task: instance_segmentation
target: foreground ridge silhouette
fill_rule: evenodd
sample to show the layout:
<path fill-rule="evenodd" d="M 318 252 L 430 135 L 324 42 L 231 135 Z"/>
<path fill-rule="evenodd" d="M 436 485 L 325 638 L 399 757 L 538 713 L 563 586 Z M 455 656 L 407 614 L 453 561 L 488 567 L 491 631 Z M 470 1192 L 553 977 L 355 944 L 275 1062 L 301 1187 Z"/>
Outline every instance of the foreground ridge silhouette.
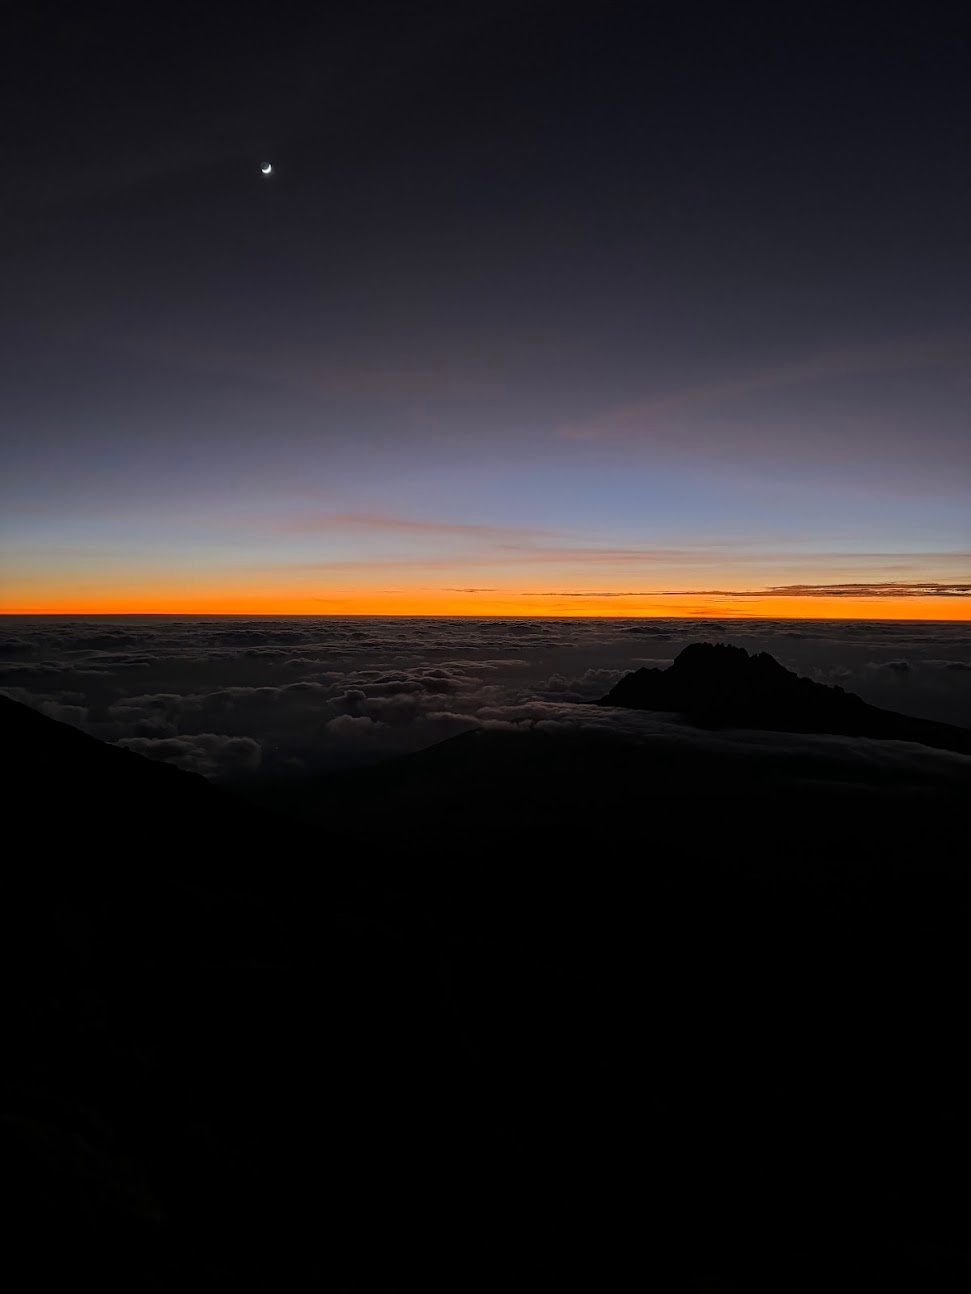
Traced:
<path fill-rule="evenodd" d="M 700 642 L 686 646 L 667 669 L 641 668 L 623 677 L 597 705 L 679 713 L 697 725 L 707 727 L 731 727 L 851 736 L 908 741 L 971 755 L 971 730 L 943 723 L 911 717 L 869 705 L 858 695 L 796 675 L 767 653 L 750 654 L 743 648 L 721 643 Z"/>
<path fill-rule="evenodd" d="M 687 1292 L 965 1291 L 971 1274 L 965 1165 L 971 1154 L 970 1071 L 963 1033 L 969 965 L 963 759 L 935 754 L 868 783 L 851 764 L 779 772 L 777 752 L 735 762 L 718 741 L 679 756 L 613 738 L 495 729 L 467 733 L 412 756 L 295 788 L 302 812 L 276 817 L 190 773 L 120 750 L 0 696 L 9 841 L 0 918 L 0 1007 L 6 1058 L 0 1081 L 0 1170 L 8 1193 L 6 1267 L 28 1273 L 9 1288 L 189 1291 L 330 1288 L 352 1292 L 620 1289 L 635 1269 L 649 1288 Z"/>

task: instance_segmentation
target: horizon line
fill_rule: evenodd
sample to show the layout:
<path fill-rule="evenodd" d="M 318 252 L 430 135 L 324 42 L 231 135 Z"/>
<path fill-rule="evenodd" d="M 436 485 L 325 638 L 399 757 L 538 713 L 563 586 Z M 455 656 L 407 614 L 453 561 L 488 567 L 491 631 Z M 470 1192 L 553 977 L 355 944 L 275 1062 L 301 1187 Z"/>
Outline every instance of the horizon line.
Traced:
<path fill-rule="evenodd" d="M 0 609 L 0 618 L 49 619 L 67 619 L 97 617 L 126 618 L 223 618 L 270 619 L 274 618 L 337 619 L 370 619 L 421 620 L 435 619 L 507 620 L 511 619 L 534 620 L 623 620 L 666 621 L 675 620 L 708 622 L 721 619 L 742 621 L 753 620 L 805 623 L 842 623 L 848 620 L 903 624 L 971 624 L 971 617 L 953 619 L 916 617 L 848 615 L 844 616 L 758 615 L 752 612 L 730 611 L 721 616 L 715 614 L 661 615 L 607 613 L 587 614 L 569 614 L 514 612 L 462 613 L 329 612 L 243 611 L 131 611 L 9 611 Z"/>

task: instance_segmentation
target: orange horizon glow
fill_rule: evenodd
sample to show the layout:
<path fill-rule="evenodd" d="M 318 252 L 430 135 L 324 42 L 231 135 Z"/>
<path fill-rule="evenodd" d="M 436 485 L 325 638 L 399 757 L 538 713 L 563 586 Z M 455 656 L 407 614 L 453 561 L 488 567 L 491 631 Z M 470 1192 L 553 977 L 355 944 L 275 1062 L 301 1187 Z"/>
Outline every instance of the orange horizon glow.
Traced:
<path fill-rule="evenodd" d="M 221 615 L 461 617 L 582 618 L 691 618 L 864 620 L 971 621 L 971 600 L 955 597 L 895 597 L 771 596 L 715 599 L 687 592 L 673 596 L 607 597 L 534 596 L 497 590 L 489 595 L 440 594 L 433 590 L 348 591 L 329 597 L 309 597 L 304 591 L 285 593 L 196 593 L 188 596 L 175 590 L 166 593 L 75 596 L 60 596 L 0 605 L 0 615 Z"/>

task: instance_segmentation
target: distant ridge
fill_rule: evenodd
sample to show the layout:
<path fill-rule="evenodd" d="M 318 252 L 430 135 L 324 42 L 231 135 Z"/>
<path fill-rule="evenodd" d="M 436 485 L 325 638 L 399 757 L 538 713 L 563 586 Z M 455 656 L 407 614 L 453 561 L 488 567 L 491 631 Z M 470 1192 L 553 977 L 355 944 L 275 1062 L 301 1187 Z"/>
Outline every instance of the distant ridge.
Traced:
<path fill-rule="evenodd" d="M 276 825 L 215 786 L 204 777 L 164 761 L 147 759 L 119 746 L 101 740 L 0 694 L 0 733 L 10 762 L 4 781 L 9 805 L 25 813 L 29 806 L 44 834 L 46 864 L 63 870 L 72 866 L 73 845 L 81 832 L 91 831 L 99 844 L 98 867 L 87 866 L 82 873 L 90 878 L 132 850 L 141 860 L 161 858 L 170 870 L 203 871 L 211 878 L 227 872 L 240 881 L 243 862 L 273 847 Z"/>
<path fill-rule="evenodd" d="M 839 687 L 820 684 L 788 670 L 768 653 L 749 654 L 745 649 L 722 643 L 700 642 L 686 646 L 668 669 L 642 668 L 625 676 L 595 704 L 632 709 L 677 712 L 701 727 L 732 727 L 808 733 L 821 733 L 907 741 L 971 755 L 971 729 L 912 717 L 869 705 L 858 696 Z"/>

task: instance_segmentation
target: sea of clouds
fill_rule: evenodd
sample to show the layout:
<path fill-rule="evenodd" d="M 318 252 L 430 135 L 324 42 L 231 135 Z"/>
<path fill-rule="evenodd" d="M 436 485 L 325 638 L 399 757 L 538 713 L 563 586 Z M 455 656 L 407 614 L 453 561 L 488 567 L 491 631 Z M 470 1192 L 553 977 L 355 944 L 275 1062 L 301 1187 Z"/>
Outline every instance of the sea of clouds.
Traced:
<path fill-rule="evenodd" d="M 691 641 L 722 641 L 770 653 L 799 674 L 858 693 L 870 703 L 913 715 L 971 727 L 971 623 L 641 619 L 552 619 L 149 617 L 0 617 L 0 691 L 51 716 L 145 754 L 215 778 L 274 777 L 339 769 L 418 749 L 475 726 L 606 725 L 670 734 L 674 718 L 585 709 L 625 673 L 642 665 L 664 667 Z M 859 746 L 876 757 L 878 743 Z"/>

